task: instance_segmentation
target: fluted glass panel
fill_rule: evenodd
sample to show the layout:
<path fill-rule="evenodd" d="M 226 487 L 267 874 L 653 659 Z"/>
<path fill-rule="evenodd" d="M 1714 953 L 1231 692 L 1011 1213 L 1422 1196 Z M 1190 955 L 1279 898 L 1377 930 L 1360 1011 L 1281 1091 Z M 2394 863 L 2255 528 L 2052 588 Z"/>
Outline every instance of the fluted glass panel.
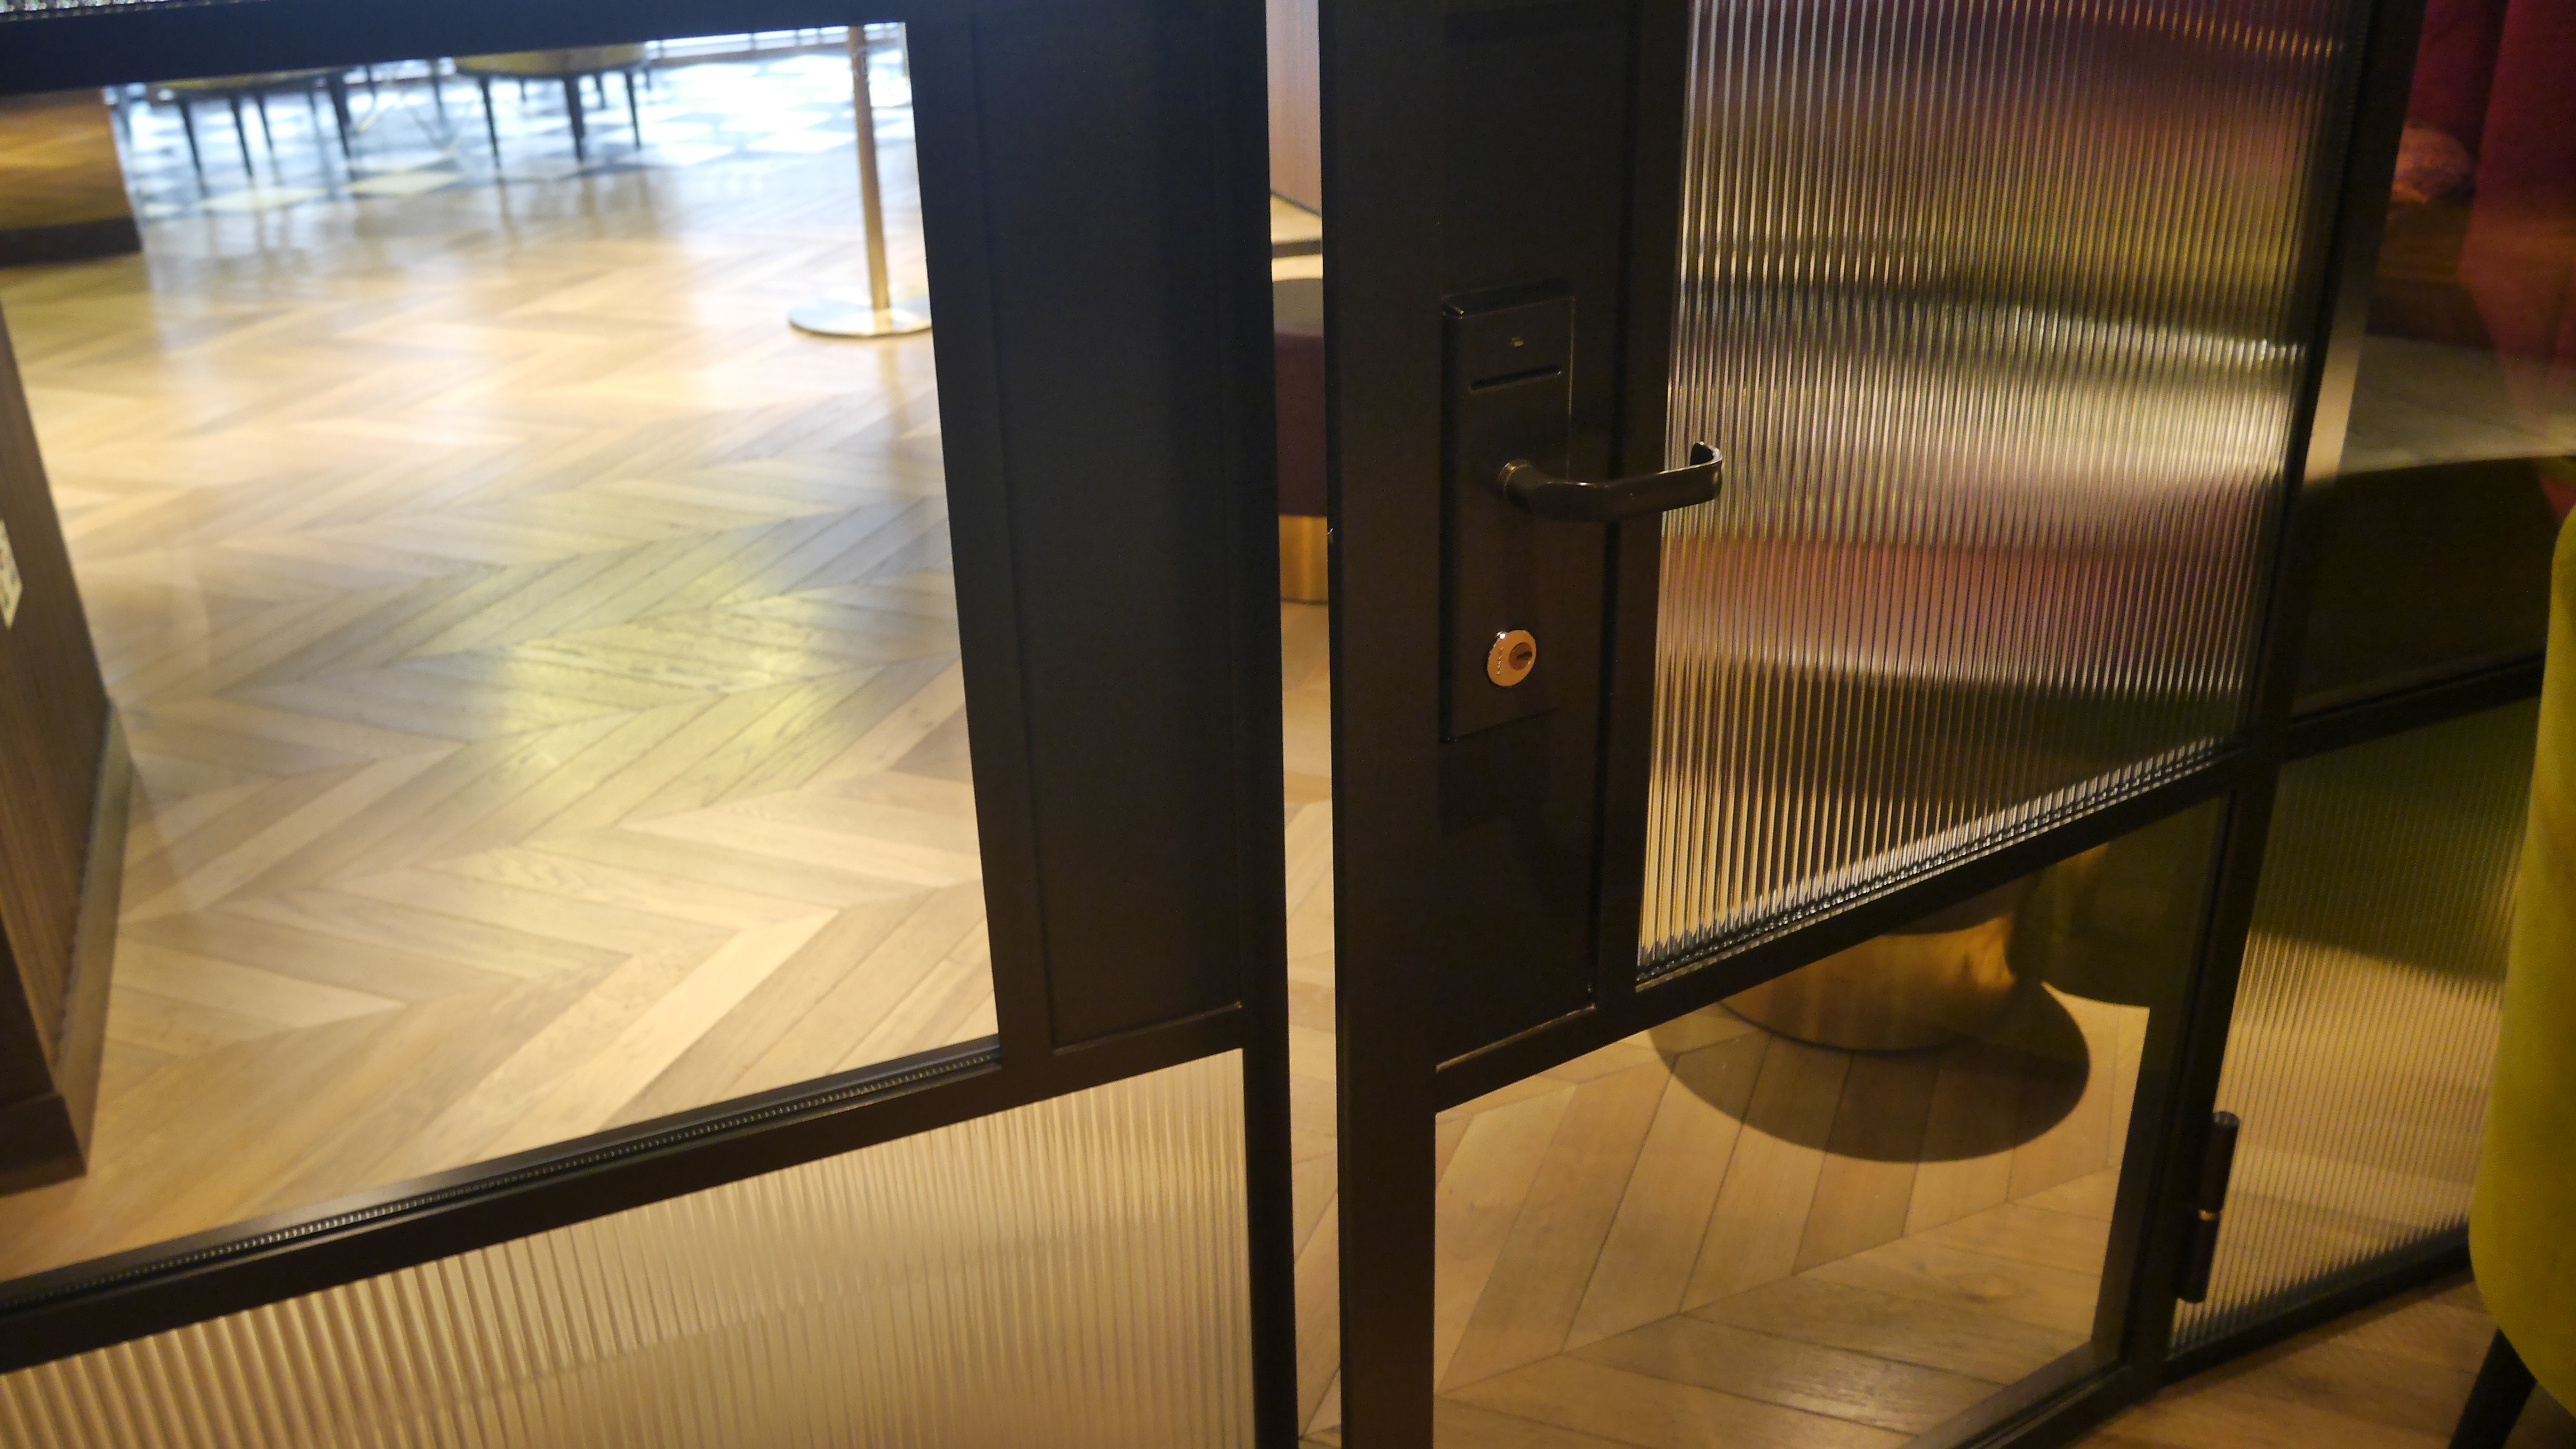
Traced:
<path fill-rule="evenodd" d="M 2146 1211 L 2157 1083 L 2169 1079 L 2205 912 L 2224 800 L 2206 803 L 1439 1114 L 1432 1363 L 1443 1446 L 1880 1446 L 1977 1443 L 2015 1407 L 2117 1359 L 2128 1319 L 2119 1231 Z"/>
<path fill-rule="evenodd" d="M 0 1377 L 0 1442 L 32 1449 L 309 1445 L 1214 1446 L 1250 1443 L 1239 1054 L 1232 1053 Z"/>
<path fill-rule="evenodd" d="M 2209 754 L 2236 726 L 2301 367 L 2303 322 L 2294 303 L 2310 176 L 2347 0 L 2120 0 L 2100 5 L 1701 0 L 1696 19 L 1673 390 L 1673 449 L 1705 437 L 1730 458 L 1725 494 L 1666 523 L 1643 969 L 1670 970 L 2165 775 Z"/>
<path fill-rule="evenodd" d="M 2497 1028 L 2509 917 L 2535 739 L 2536 706 L 2524 703 L 2293 764 L 2284 771 L 2216 1104 L 2244 1122 L 2209 1297 L 2181 1310 L 2176 1349 L 2204 1344 L 2368 1271 L 2387 1256 L 2464 1229 Z"/>

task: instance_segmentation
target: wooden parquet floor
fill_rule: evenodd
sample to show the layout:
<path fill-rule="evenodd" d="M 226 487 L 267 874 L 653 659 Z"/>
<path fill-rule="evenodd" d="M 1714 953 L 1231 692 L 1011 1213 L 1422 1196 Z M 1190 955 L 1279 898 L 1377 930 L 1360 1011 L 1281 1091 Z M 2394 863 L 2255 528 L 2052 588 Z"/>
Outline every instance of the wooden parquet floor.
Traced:
<path fill-rule="evenodd" d="M 637 172 L 155 223 L 141 258 L 0 273 L 0 284 L 101 656 L 139 765 L 94 1166 L 81 1180 L 0 1200 L 0 1276 L 47 1268 L 985 1034 L 992 1024 L 929 339 L 834 343 L 790 331 L 787 306 L 857 273 L 855 171 L 848 149 L 739 167 Z M 909 170 L 888 157 L 895 233 L 913 238 Z M 898 291 L 919 287 L 921 256 L 897 248 Z"/>
<path fill-rule="evenodd" d="M 1900 1445 L 2089 1341 L 2146 1011 L 2064 998 L 2090 1048 L 2081 1098 L 2067 1111 L 2055 1066 L 2032 1068 L 1981 1043 L 1914 1057 L 1856 1054 L 1803 1045 L 1713 1008 L 1455 1109 L 1441 1123 L 1440 1283 L 1435 1348 L 1445 1411 L 1475 1441 L 1505 1429 L 1528 1443 Z"/>
<path fill-rule="evenodd" d="M 2462 1277 L 2400 1296 L 2171 1386 L 2079 1441 L 2084 1449 L 2437 1449 L 2447 1444 L 2495 1328 L 2473 1283 Z M 2576 1449 L 2576 1418 L 2544 1391 L 2536 1391 L 2509 1439 L 2510 1449 Z"/>
<path fill-rule="evenodd" d="M 1991 1042 L 1898 1057 L 1803 1046 L 1712 1008 L 1455 1108 L 1442 1116 L 1435 1342 L 1440 1443 L 1501 1449 L 1901 1444 L 2088 1342 L 2148 1013 L 2052 992 L 2026 1000 Z M 1310 1445 L 1340 1444 L 1334 1119 L 1328 723 L 1324 610 L 1285 608 L 1292 1071 L 1296 1136 L 1300 1397 Z"/>

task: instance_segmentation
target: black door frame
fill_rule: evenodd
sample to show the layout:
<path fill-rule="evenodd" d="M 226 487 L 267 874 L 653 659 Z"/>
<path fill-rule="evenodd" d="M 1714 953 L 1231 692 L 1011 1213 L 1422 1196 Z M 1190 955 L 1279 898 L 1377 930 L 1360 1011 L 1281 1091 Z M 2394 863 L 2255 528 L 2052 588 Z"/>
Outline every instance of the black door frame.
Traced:
<path fill-rule="evenodd" d="M 1235 998 L 1086 1044 L 1059 1044 L 1049 1003 L 1097 988 L 1083 942 L 1048 942 L 1039 900 L 995 901 L 998 1037 L 0 1285 L 0 1372 L 37 1363 L 1235 1048 L 1244 1049 L 1257 1415 L 1264 1443 L 1294 1439 L 1293 1343 L 1288 1324 L 1285 1014 L 1278 955 L 1276 647 L 1268 519 L 1267 287 L 1258 219 L 1228 215 L 1222 278 L 1229 373 L 1209 381 L 1225 423 L 1228 597 L 1194 662 L 1231 719 L 1230 795 L 1239 881 L 1213 893 L 1236 904 Z M 2305 386 L 2315 429 L 2292 449 L 2307 487 L 2286 514 L 2278 575 L 2265 610 L 2257 694 L 2237 748 L 2187 774 L 1781 935 L 1661 1003 L 1585 1018 L 1439 1074 L 1343 1055 L 1346 1144 L 1358 1126 L 1380 1171 L 1353 1189 L 1392 1208 L 1425 1201 L 1430 1113 L 2196 803 L 2232 797 L 2184 1071 L 2170 1105 L 2159 1161 L 2195 1161 L 2217 1075 L 2276 773 L 2283 762 L 2535 695 L 2537 660 L 2500 660 L 2308 716 L 2292 712 L 2310 543 L 2329 502 L 2422 0 L 2383 0 L 2357 13 L 2342 103 L 2348 154 L 2321 157 L 2316 181 L 2334 200 L 2315 209 L 2315 339 Z M 813 0 L 469 3 L 368 14 L 316 0 L 113 5 L 0 18 L 0 94 L 284 65 L 359 64 L 454 52 L 886 20 L 909 24 L 926 112 L 958 121 L 920 127 L 926 210 L 980 233 L 989 155 L 972 133 L 1016 112 L 975 77 L 979 23 L 1068 8 L 1041 0 L 847 6 Z M 1381 383 L 1371 416 L 1332 418 L 1337 479 L 1366 453 L 1369 431 L 1421 427 L 1421 371 L 1437 359 L 1401 338 L 1359 356 L 1370 317 L 1436 289 L 1425 225 L 1441 171 L 1418 138 L 1440 120 L 1436 75 L 1443 22 L 1427 1 L 1327 7 L 1324 62 L 1337 216 L 1327 242 L 1340 380 Z M 1079 867 L 1079 852 L 1061 838 L 1038 840 L 1028 797 L 1046 768 L 992 722 L 1030 719 L 1020 685 L 1102 688 L 1101 660 L 1030 647 L 1016 606 L 989 598 L 966 609 L 974 757 L 987 852 Z M 2342 1291 L 2168 1365 L 2171 1299 L 2138 1293 L 2119 1371 L 2058 1392 L 1997 1430 L 2032 1444 L 2062 1442 L 2177 1372 L 2216 1363 L 2368 1295 Z M 945 244 L 935 285 L 943 410 L 1004 395 L 1003 361 L 1036 349 L 990 328 L 1015 279 L 1025 294 L 1053 279 L 1043 259 L 978 253 L 971 269 Z M 975 431 L 946 420 L 962 582 L 979 547 L 986 570 L 1010 568 L 1010 522 L 1041 502 L 1016 489 L 1047 440 L 1008 430 L 988 405 Z M 1391 1346 L 1429 1255 L 1409 1262 L 1400 1242 L 1352 1243 L 1345 1227 L 1345 1273 L 1374 1270 L 1377 1295 L 1352 1297 L 1362 1352 Z M 2186 1183 L 2163 1171 L 2155 1224 L 2123 1262 L 2141 1284 L 2169 1281 Z M 1259 75 L 1260 20 L 1231 12 L 1210 30 L 1223 76 Z M 1336 669 L 1376 648 L 1375 618 L 1337 577 Z M 1408 937 L 1357 889 L 1342 904 L 1344 951 Z M 1214 112 L 1246 177 L 1262 172 L 1260 116 Z M 1648 459 L 1662 448 L 1659 415 L 1621 427 L 1622 452 Z M 1146 217 L 1122 231 L 1092 225 L 1069 250 L 1110 249 L 1144 240 Z M 1656 356 L 1649 315 L 1626 345 L 1632 370 Z M 2452 1267 L 2456 1249 L 2401 1266 L 2407 1277 Z M 1346 883 L 1369 849 L 1344 834 Z M 1205 217 L 1156 216 L 1151 224 L 1203 230 Z M 1623 549 L 1623 571 L 1652 552 Z"/>
<path fill-rule="evenodd" d="M 1258 0 L 479 0 L 358 7 L 332 0 L 146 1 L 0 17 L 0 95 L 199 75 L 870 22 L 908 27 L 942 426 L 998 1025 L 995 1036 L 0 1284 L 1 1373 L 1231 1050 L 1242 1051 L 1255 1423 L 1261 1443 L 1293 1442 L 1295 1382 L 1287 1085 L 1281 749 L 1263 10 Z"/>
<path fill-rule="evenodd" d="M 2475 663 L 2347 705 L 2301 716 L 2295 704 L 2317 536 L 2331 504 L 2424 0 L 2354 0 L 2330 79 L 2324 129 L 2307 178 L 2292 314 L 2308 340 L 2271 523 L 2273 569 L 2260 604 L 2246 702 L 2230 744 L 2212 757 L 2082 813 L 1981 842 L 1966 858 L 1889 882 L 1867 897 L 1782 925 L 1723 959 L 1640 987 L 1630 970 L 1593 971 L 1581 1006 L 1488 1046 L 1442 1061 L 1437 1041 L 1446 1006 L 1418 964 L 1443 960 L 1472 932 L 1456 920 L 1480 903 L 1424 892 L 1418 862 L 1465 847 L 1442 814 L 1437 578 L 1443 382 L 1437 315 L 1444 298 L 1469 287 L 1535 279 L 1575 265 L 1532 243 L 1532 278 L 1444 276 L 1444 244 L 1492 231 L 1496 198 L 1461 193 L 1507 174 L 1523 207 L 1541 208 L 1568 190 L 1567 173 L 1626 172 L 1624 211 L 1595 216 L 1627 248 L 1626 272 L 1607 308 L 1621 368 L 1637 385 L 1594 407 L 1595 464 L 1621 473 L 1661 468 L 1689 0 L 1328 0 L 1322 15 L 1337 894 L 1343 1431 L 1355 1449 L 1430 1444 L 1435 1114 L 2185 810 L 2218 801 L 2222 817 L 2181 1039 L 2162 1084 L 2141 1084 L 2146 1210 L 2116 1223 L 2103 1286 L 2122 1351 L 2112 1365 L 2007 1391 L 1990 1405 L 1973 1443 L 2065 1443 L 2178 1374 L 2221 1361 L 2367 1298 L 2464 1261 L 2464 1249 L 2433 1250 L 2393 1264 L 2375 1285 L 2330 1294 L 2177 1363 L 2168 1359 L 2186 1234 L 2280 772 L 2286 761 L 2536 695 L 2536 657 Z M 1624 86 L 1626 152 L 1531 146 L 1453 68 L 1462 38 L 1497 26 L 1621 27 L 1631 44 L 1622 76 L 1586 74 L 1567 88 Z M 1594 912 L 1598 961 L 1633 960 L 1653 658 L 1613 653 L 1594 769 L 1602 785 Z M 1612 582 L 1605 636 L 1651 639 L 1658 552 L 1653 523 L 1627 523 L 1604 543 Z M 1483 152 L 1516 145 L 1510 171 Z"/>

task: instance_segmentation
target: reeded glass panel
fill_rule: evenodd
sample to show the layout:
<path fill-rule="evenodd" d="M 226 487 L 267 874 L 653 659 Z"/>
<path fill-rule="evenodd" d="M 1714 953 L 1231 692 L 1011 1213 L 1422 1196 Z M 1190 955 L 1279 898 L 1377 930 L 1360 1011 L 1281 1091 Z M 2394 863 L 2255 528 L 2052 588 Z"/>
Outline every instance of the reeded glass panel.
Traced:
<path fill-rule="evenodd" d="M 2200 808 L 1442 1114 L 1434 1360 L 1443 1422 L 1461 1444 L 1870 1445 L 1967 1438 L 2006 1401 L 2006 1388 L 2088 1372 L 2118 1348 L 2117 1306 L 2100 1302 L 2115 1209 L 2139 1210 L 2132 1125 L 2141 1072 L 2170 1053 L 2201 919 L 2218 805 Z"/>
<path fill-rule="evenodd" d="M 890 299 L 913 306 L 926 287 L 903 31 L 884 27 L 671 40 L 139 84 L 88 100 L 121 168 L 142 251 L 0 269 L 0 290 L 95 644 L 137 765 L 93 1146 L 82 1176 L 0 1198 L 0 1278 L 38 1272 L 989 1035 L 994 1025 L 934 368 L 935 335 L 831 336 L 830 316 L 871 315 L 866 156 L 874 155 Z M 0 188 L 39 173 L 0 162 Z"/>
<path fill-rule="evenodd" d="M 2554 534 L 2576 497 L 2576 139 L 2567 77 L 2576 66 L 2576 34 L 2536 0 L 2430 0 L 2426 13 L 2369 309 L 2341 469 L 2322 538 L 2302 681 L 2302 704 L 2313 706 L 2542 648 Z"/>
<path fill-rule="evenodd" d="M 2174 1342 L 2178 1351 L 2211 1341 L 2367 1271 L 2390 1254 L 2464 1231 L 2496 1039 L 2511 901 L 2530 781 L 2538 706 L 2524 703 L 2295 763 L 2284 770 L 2216 1102 L 2243 1121 L 2208 1300 L 2182 1308 Z"/>
<path fill-rule="evenodd" d="M 183 1449 L 286 1444 L 972 1446 L 1225 1446 L 1251 1442 L 1239 1054 L 1231 1053 L 0 1377 L 0 1440 L 27 1449 Z"/>
<path fill-rule="evenodd" d="M 2300 370 L 2303 319 L 2291 307 L 2309 177 L 2345 0 L 2286 0 L 2253 13 L 2223 0 L 2130 0 L 2092 6 L 1702 2 L 1697 9 L 1672 409 L 1674 450 L 1704 437 L 1730 459 L 1721 499 L 1666 522 L 1643 969 L 1650 974 L 1709 958 L 1786 917 L 1814 911 L 2189 765 L 2236 725 Z"/>

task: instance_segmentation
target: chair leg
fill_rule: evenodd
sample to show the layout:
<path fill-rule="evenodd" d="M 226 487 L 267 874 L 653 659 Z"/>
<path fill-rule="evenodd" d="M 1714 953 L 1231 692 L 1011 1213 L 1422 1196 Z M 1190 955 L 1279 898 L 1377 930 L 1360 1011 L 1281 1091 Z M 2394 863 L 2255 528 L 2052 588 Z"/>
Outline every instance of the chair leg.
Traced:
<path fill-rule="evenodd" d="M 567 113 L 570 120 L 573 144 L 578 163 L 586 164 L 586 132 L 579 77 L 567 76 L 563 82 Z"/>
<path fill-rule="evenodd" d="M 258 94 L 253 97 L 254 105 L 262 127 L 264 146 L 273 157 L 275 148 L 270 118 L 265 106 L 265 94 Z"/>
<path fill-rule="evenodd" d="M 497 169 L 501 163 L 497 132 L 497 126 L 489 76 L 479 75 L 475 78 L 480 92 L 483 110 L 487 126 L 487 134 L 494 163 Z"/>
<path fill-rule="evenodd" d="M 637 103 L 634 73 L 631 69 L 620 73 L 630 116 L 630 122 L 635 144 L 640 149 L 642 145 L 640 126 L 640 113 Z"/>
<path fill-rule="evenodd" d="M 189 100 L 181 99 L 177 103 L 192 163 L 192 168 L 202 185 L 204 177 L 199 141 Z"/>
<path fill-rule="evenodd" d="M 428 68 L 427 81 L 437 118 L 444 124 L 446 118 L 444 99 L 443 79 L 439 70 L 439 61 L 435 57 L 426 63 Z"/>
<path fill-rule="evenodd" d="M 2495 1334 L 2452 1437 L 2450 1449 L 2499 1449 L 2508 1441 L 2534 1386 L 2534 1378 L 2502 1331 Z"/>
<path fill-rule="evenodd" d="M 246 127 L 239 94 L 226 97 L 235 128 L 246 175 L 255 184 L 257 179 L 252 151 L 248 143 Z"/>
<path fill-rule="evenodd" d="M 324 84 L 331 103 L 338 140 L 344 156 L 344 163 L 353 162 L 352 136 L 353 126 L 346 81 L 344 75 L 334 74 L 325 78 Z"/>

